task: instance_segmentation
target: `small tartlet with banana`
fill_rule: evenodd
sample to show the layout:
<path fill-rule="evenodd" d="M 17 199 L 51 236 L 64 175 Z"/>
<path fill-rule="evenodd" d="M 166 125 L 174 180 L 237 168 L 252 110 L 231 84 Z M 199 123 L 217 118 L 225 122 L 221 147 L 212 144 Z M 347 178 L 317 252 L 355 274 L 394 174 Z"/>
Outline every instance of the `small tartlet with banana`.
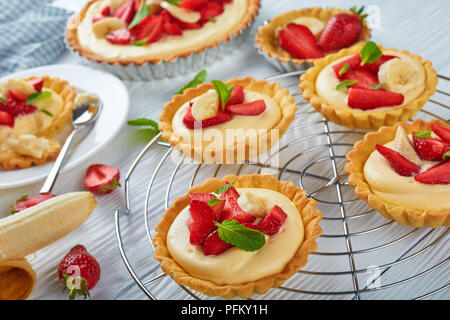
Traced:
<path fill-rule="evenodd" d="M 436 71 L 432 67 L 432 63 L 406 51 L 383 47 L 371 41 L 368 41 L 315 61 L 314 66 L 301 76 L 299 86 L 305 99 L 309 101 L 313 107 L 327 119 L 337 124 L 352 128 L 375 129 L 386 125 L 391 126 L 398 122 L 412 118 L 424 105 L 435 92 L 438 80 Z"/>

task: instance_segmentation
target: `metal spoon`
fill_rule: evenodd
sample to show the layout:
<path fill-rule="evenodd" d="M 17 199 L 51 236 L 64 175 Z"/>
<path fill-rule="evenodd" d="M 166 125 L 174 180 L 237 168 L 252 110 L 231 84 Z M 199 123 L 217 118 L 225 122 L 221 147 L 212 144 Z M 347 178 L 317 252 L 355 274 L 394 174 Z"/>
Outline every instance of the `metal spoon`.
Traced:
<path fill-rule="evenodd" d="M 103 106 L 103 104 L 99 98 L 92 94 L 80 94 L 77 98 L 73 112 L 72 123 L 74 129 L 72 131 L 67 138 L 44 184 L 40 191 L 41 194 L 46 193 L 50 193 L 53 187 L 57 177 L 66 157 L 67 153 L 75 135 L 83 128 L 92 124 L 97 120 Z"/>

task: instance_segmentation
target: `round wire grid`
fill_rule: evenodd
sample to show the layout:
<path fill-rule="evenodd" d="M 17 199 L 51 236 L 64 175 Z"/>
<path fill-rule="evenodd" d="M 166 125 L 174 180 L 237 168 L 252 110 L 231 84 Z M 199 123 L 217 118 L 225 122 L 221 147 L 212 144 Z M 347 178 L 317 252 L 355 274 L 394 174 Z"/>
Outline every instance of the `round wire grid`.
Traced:
<path fill-rule="evenodd" d="M 230 165 L 208 165 L 195 163 L 159 139 L 159 134 L 139 154 L 125 178 L 125 209 L 116 210 L 115 218 L 117 239 L 120 253 L 127 269 L 135 282 L 116 294 L 116 298 L 132 295 L 132 291 L 140 289 L 150 299 L 204 299 L 208 297 L 189 288 L 177 285 L 170 276 L 164 275 L 153 255 L 154 248 L 151 242 L 155 226 L 162 214 L 171 204 L 174 198 L 185 194 L 191 186 L 201 184 L 207 179 L 213 176 L 221 177 L 227 174 L 271 173 L 281 180 L 288 180 L 306 191 L 308 196 L 314 198 L 323 214 L 321 225 L 324 234 L 317 239 L 318 251 L 310 255 L 307 264 L 280 287 L 272 289 L 265 295 L 254 295 L 254 299 L 449 299 L 448 265 L 449 259 L 448 228 L 415 228 L 399 225 L 393 221 L 387 220 L 354 195 L 353 189 L 348 186 L 346 174 L 343 169 L 346 162 L 345 155 L 352 149 L 355 142 L 363 138 L 366 131 L 345 128 L 327 121 L 304 100 L 298 88 L 299 76 L 305 71 L 297 71 L 266 78 L 270 81 L 277 81 L 295 97 L 298 109 L 295 119 L 276 147 L 253 163 Z M 450 79 L 439 75 L 440 81 L 437 92 L 415 117 L 427 120 L 437 118 L 450 121 Z"/>

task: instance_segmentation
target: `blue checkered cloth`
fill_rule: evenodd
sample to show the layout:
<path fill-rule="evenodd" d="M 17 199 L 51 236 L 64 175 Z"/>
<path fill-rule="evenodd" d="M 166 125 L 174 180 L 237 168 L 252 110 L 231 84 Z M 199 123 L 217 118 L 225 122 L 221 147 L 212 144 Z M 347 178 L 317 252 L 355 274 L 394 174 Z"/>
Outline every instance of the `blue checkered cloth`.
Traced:
<path fill-rule="evenodd" d="M 0 0 L 0 77 L 16 71 L 47 64 L 54 59 L 65 50 L 64 37 L 66 24 L 71 12 L 63 9 L 51 6 L 52 0 Z"/>

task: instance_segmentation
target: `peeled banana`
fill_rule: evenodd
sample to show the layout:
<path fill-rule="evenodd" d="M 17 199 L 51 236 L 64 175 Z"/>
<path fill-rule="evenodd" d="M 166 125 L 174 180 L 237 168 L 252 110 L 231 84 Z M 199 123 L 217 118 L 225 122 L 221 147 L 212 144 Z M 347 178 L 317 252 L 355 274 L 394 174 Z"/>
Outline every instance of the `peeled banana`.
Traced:
<path fill-rule="evenodd" d="M 110 33 L 117 30 L 121 29 L 126 28 L 126 26 L 124 22 L 120 19 L 115 17 L 108 17 L 95 22 L 92 26 L 92 30 L 94 34 L 97 38 L 104 38 Z"/>
<path fill-rule="evenodd" d="M 419 166 L 423 163 L 422 162 L 412 146 L 408 137 L 403 127 L 399 126 L 397 130 L 396 135 L 394 141 L 394 149 L 398 152 L 404 157 L 415 164 Z"/>
<path fill-rule="evenodd" d="M 196 100 L 193 103 L 191 111 L 193 116 L 195 120 L 199 121 L 207 119 L 215 116 L 218 110 L 218 93 L 214 90 L 210 90 L 202 95 Z"/>
<path fill-rule="evenodd" d="M 0 260 L 20 258 L 32 253 L 59 239 L 73 231 L 86 221 L 96 206 L 97 202 L 94 196 L 88 192 L 73 192 L 57 196 L 24 210 L 0 220 Z"/>

